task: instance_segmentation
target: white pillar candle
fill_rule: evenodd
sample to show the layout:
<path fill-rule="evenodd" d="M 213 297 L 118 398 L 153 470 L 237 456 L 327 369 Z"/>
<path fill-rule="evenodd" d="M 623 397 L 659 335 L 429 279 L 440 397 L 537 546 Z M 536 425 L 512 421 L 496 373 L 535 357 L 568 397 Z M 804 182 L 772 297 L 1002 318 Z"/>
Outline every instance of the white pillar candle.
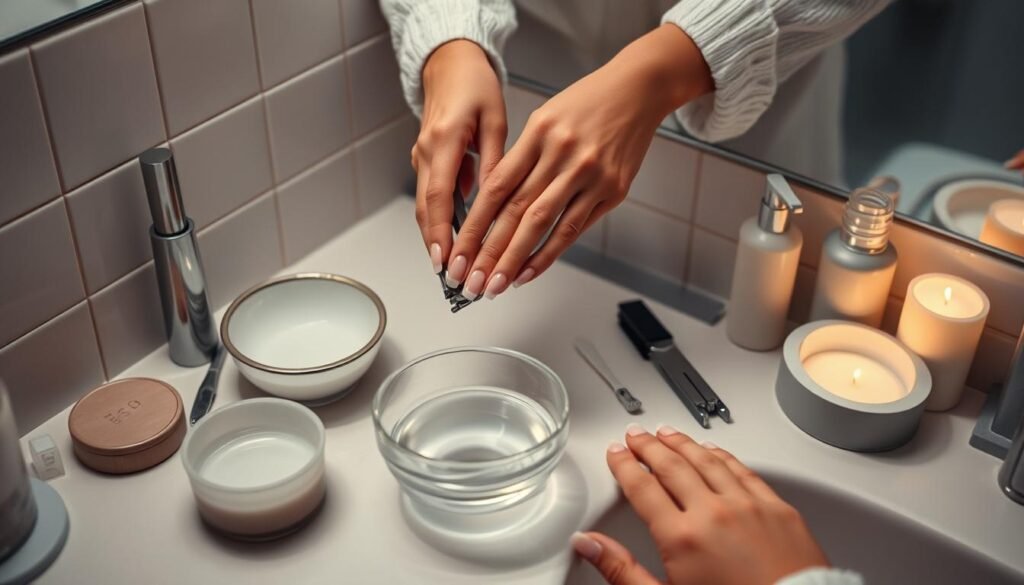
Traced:
<path fill-rule="evenodd" d="M 989 299 L 976 285 L 950 274 L 920 274 L 909 285 L 896 337 L 924 360 L 932 375 L 932 392 L 925 404 L 927 410 L 938 411 L 947 410 L 958 404 L 989 310 Z"/>
<path fill-rule="evenodd" d="M 1024 257 L 1024 199 L 1005 199 L 993 203 L 989 208 L 985 218 L 980 237 L 981 242 Z"/>

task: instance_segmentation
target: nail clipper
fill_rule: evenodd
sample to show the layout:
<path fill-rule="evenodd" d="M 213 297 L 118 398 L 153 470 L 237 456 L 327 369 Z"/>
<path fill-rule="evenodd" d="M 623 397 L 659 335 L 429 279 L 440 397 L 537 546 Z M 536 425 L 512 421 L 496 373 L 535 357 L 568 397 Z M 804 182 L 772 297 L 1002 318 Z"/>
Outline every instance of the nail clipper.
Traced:
<path fill-rule="evenodd" d="M 479 296 L 472 299 L 463 295 L 463 289 L 464 283 L 456 287 L 452 287 L 448 285 L 445 277 L 447 270 L 447 264 L 444 264 L 441 271 L 437 275 L 439 278 L 445 298 L 450 304 L 452 314 L 456 313 L 468 306 L 481 297 Z M 466 219 L 467 213 L 465 201 L 460 192 L 457 185 L 453 193 L 453 213 L 452 224 L 455 235 L 459 232 Z"/>

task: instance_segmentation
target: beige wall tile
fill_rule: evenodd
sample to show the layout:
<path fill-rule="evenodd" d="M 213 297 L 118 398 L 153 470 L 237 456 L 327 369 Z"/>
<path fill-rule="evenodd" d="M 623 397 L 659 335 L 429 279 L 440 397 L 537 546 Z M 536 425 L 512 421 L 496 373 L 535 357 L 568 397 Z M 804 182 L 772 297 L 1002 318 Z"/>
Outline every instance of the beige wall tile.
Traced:
<path fill-rule="evenodd" d="M 63 200 L 57 200 L 0 228 L 0 293 L 0 347 L 50 319 L 84 298 L 84 289 L 78 266 L 71 232 Z"/>
<path fill-rule="evenodd" d="M 643 203 L 679 218 L 687 219 L 691 218 L 694 199 L 696 193 L 699 153 L 691 147 L 660 137 L 655 137 L 645 157 L 641 167 L 629 190 L 628 200 Z"/>
<path fill-rule="evenodd" d="M 20 434 L 27 433 L 105 380 L 92 322 L 86 302 L 81 302 L 15 342 L 0 349 L 0 372 L 11 396 L 15 416 Z"/>
<path fill-rule="evenodd" d="M 689 284 L 724 299 L 729 299 L 737 249 L 737 242 L 695 227 L 693 234 L 692 248 L 690 256 L 689 275 Z"/>
<path fill-rule="evenodd" d="M 342 50 L 342 39 L 339 0 L 306 0 L 299 6 L 293 3 L 276 0 L 252 0 L 253 15 L 263 87 L 270 88 L 305 69 L 336 55 Z"/>
<path fill-rule="evenodd" d="M 764 174 L 757 171 L 710 154 L 704 154 L 701 163 L 701 175 L 697 198 L 697 209 L 695 222 L 697 226 L 729 238 L 737 238 L 740 226 L 745 219 L 757 214 L 765 186 Z"/>
<path fill-rule="evenodd" d="M 0 225 L 1 225 L 61 194 L 38 93 L 27 48 L 0 57 L 0 118 L 0 183 L 4 192 L 0 199 Z"/>
<path fill-rule="evenodd" d="M 340 0 L 342 11 L 342 20 L 346 47 L 351 47 L 377 34 L 387 30 L 387 24 L 380 11 L 379 0 Z"/>
<path fill-rule="evenodd" d="M 87 292 L 93 293 L 141 265 L 152 257 L 149 230 L 152 222 L 139 166 L 137 160 L 133 159 L 68 194 L 67 201 L 78 246 Z"/>
<path fill-rule="evenodd" d="M 286 262 L 290 263 L 295 261 L 352 225 L 359 219 L 354 177 L 354 155 L 351 149 L 326 160 L 279 187 L 277 193 L 283 236 Z"/>
<path fill-rule="evenodd" d="M 284 181 L 347 145 L 351 139 L 349 104 L 346 86 L 347 75 L 344 57 L 338 57 L 296 77 L 266 93 L 273 166 L 278 181 Z"/>
<path fill-rule="evenodd" d="M 352 109 L 353 129 L 356 137 L 361 136 L 381 125 L 395 118 L 408 110 L 402 94 L 398 67 L 389 37 L 383 34 L 374 40 L 348 53 L 348 64 L 350 72 L 353 98 Z"/>
<path fill-rule="evenodd" d="M 65 189 L 74 188 L 135 156 L 165 139 L 160 103 L 143 10 L 139 4 L 133 4 L 54 35 L 31 46 L 58 162 Z"/>
<path fill-rule="evenodd" d="M 186 212 L 200 230 L 271 188 L 273 184 L 263 102 L 262 97 L 257 97 L 171 140 Z"/>
<path fill-rule="evenodd" d="M 801 262 L 805 264 L 816 268 L 820 261 L 821 251 L 824 240 L 829 234 L 840 226 L 843 207 L 843 203 L 831 197 L 793 184 L 794 190 L 804 206 L 803 214 L 793 215 L 793 224 L 801 230 L 804 240 L 801 256 Z M 751 216 L 757 213 L 756 209 Z"/>
<path fill-rule="evenodd" d="M 98 338 L 107 372 L 113 378 L 131 365 L 166 342 L 157 278 L 153 263 L 149 262 L 90 298 Z"/>
<path fill-rule="evenodd" d="M 411 115 L 391 124 L 362 140 L 356 147 L 357 190 L 359 197 L 360 211 L 362 218 L 371 214 L 400 194 L 410 194 L 415 192 L 415 175 L 410 163 L 410 152 L 418 132 L 418 120 Z"/>
<path fill-rule="evenodd" d="M 240 293 L 249 287 L 266 279 L 282 267 L 281 247 L 273 192 L 264 195 L 199 233 L 199 246 L 212 306 L 220 308 L 229 303 Z"/>
<path fill-rule="evenodd" d="M 146 0 L 145 4 L 169 134 L 173 136 L 212 117 L 254 95 L 260 89 L 248 0 Z"/>
<path fill-rule="evenodd" d="M 683 222 L 633 204 L 627 201 L 608 215 L 608 234 L 606 248 L 607 255 L 650 272 L 654 272 L 667 279 L 681 284 L 685 268 L 690 226 Z"/>

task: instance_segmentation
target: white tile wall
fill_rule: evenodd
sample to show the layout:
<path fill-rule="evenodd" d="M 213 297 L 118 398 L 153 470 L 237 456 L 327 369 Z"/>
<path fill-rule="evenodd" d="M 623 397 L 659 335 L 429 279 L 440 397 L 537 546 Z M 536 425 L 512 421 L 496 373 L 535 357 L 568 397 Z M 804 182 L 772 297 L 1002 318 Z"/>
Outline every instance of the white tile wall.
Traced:
<path fill-rule="evenodd" d="M 170 146 L 175 155 L 187 211 L 200 227 L 200 250 L 207 268 L 213 303 L 222 307 L 239 292 L 281 268 L 285 257 L 292 262 L 344 229 L 412 184 L 408 153 L 419 126 L 397 99 L 397 85 L 384 74 L 389 40 L 375 0 L 306 0 L 301 4 L 263 0 L 138 0 L 0 56 L 0 283 L 0 374 L 11 389 L 24 431 L 161 345 L 164 337 L 148 233 L 150 218 L 136 157 L 149 146 Z M 350 84 L 348 48 L 360 54 L 360 85 Z M 353 103 L 360 107 L 362 139 L 352 142 Z"/>
<path fill-rule="evenodd" d="M 690 228 L 689 224 L 632 203 L 628 200 L 608 214 L 607 255 L 626 262 L 634 263 L 671 281 L 682 284 L 689 243 Z"/>
<path fill-rule="evenodd" d="M 698 151 L 679 143 L 659 138 L 655 140 L 650 147 L 628 193 L 628 200 L 645 204 L 655 209 L 679 219 L 687 220 L 692 218 L 698 180 Z"/>
<path fill-rule="evenodd" d="M 352 119 L 354 135 L 358 137 L 407 111 L 399 79 L 399 70 L 389 37 L 382 36 L 351 51 L 350 56 L 351 83 L 353 87 L 358 87 L 362 90 L 353 94 Z"/>

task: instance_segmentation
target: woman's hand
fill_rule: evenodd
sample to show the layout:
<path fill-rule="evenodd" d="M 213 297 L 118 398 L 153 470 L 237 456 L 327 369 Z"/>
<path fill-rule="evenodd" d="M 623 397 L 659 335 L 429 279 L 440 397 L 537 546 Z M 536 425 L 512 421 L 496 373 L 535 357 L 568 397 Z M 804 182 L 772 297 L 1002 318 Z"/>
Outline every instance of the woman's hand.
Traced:
<path fill-rule="evenodd" d="M 654 436 L 635 424 L 627 429 L 626 446 L 614 442 L 607 451 L 608 465 L 631 505 L 648 527 L 660 553 L 669 583 L 730 585 L 771 584 L 786 576 L 810 567 L 828 567 L 829 563 L 796 510 L 784 501 L 759 477 L 726 451 L 709 444 L 705 448 L 677 430 L 662 426 Z M 576 551 L 593 564 L 612 585 L 652 585 L 659 583 L 621 544 L 602 534 L 591 532 L 574 534 L 573 545 Z"/>
<path fill-rule="evenodd" d="M 1019 170 L 1024 171 L 1024 149 L 1019 151 L 1012 157 L 1004 163 L 1005 168 L 1012 170 Z"/>
<path fill-rule="evenodd" d="M 512 284 L 522 285 L 544 272 L 586 229 L 623 200 L 662 119 L 676 107 L 714 87 L 707 66 L 695 45 L 677 26 L 666 25 L 634 42 L 606 65 L 560 92 L 532 114 L 519 140 L 481 183 L 481 189 L 450 255 L 448 276 L 451 285 L 465 280 L 464 294 L 471 298 L 484 294 L 491 299 Z"/>
<path fill-rule="evenodd" d="M 505 106 L 500 82 L 484 51 L 472 41 L 455 40 L 438 47 L 430 56 L 423 68 L 424 104 L 420 133 L 412 150 L 412 164 L 417 173 L 416 217 L 435 272 L 441 272 L 443 262 L 449 255 L 452 243 L 453 194 L 457 181 L 464 195 L 473 183 L 473 160 L 466 155 L 468 148 L 474 147 L 479 151 L 481 181 L 485 179 L 503 155 L 507 129 Z"/>

